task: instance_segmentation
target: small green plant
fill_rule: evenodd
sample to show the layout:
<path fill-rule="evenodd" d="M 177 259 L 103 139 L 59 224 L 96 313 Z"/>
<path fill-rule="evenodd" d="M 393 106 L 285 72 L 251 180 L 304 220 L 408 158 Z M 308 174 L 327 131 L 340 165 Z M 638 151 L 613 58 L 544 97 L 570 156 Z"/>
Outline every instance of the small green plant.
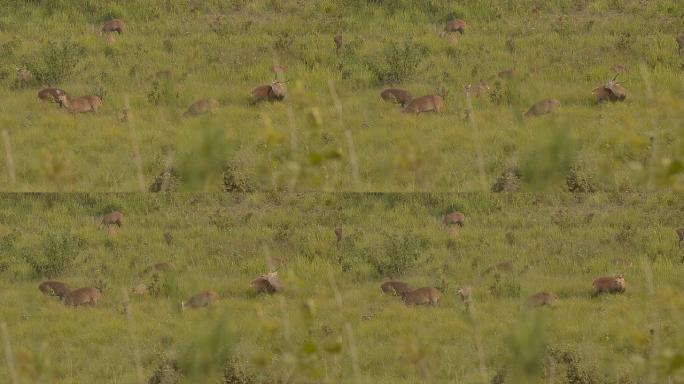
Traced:
<path fill-rule="evenodd" d="M 26 261 L 31 267 L 36 275 L 40 276 L 51 277 L 59 276 L 70 271 L 77 256 L 86 245 L 86 241 L 81 237 L 64 231 L 63 233 L 49 234 L 42 242 L 38 250 L 25 252 L 24 257 Z"/>
<path fill-rule="evenodd" d="M 32 60 L 28 61 L 27 66 L 31 71 L 38 82 L 45 84 L 58 84 L 71 79 L 86 52 L 85 47 L 80 44 L 73 42 L 70 37 L 58 42 L 52 42 L 45 46 L 37 57 Z"/>
<path fill-rule="evenodd" d="M 420 254 L 420 251 L 426 247 L 428 240 L 411 233 L 406 234 L 392 234 L 386 235 L 383 248 L 385 255 L 376 255 L 370 254 L 369 262 L 373 267 L 378 276 L 398 276 L 403 274 L 413 268 Z"/>
<path fill-rule="evenodd" d="M 382 84 L 395 84 L 404 82 L 411 79 L 415 74 L 422 61 L 427 51 L 426 47 L 411 40 L 406 40 L 401 43 L 395 42 L 388 43 L 379 54 L 372 58 L 366 63 L 369 69 L 372 73 L 377 83 Z"/>

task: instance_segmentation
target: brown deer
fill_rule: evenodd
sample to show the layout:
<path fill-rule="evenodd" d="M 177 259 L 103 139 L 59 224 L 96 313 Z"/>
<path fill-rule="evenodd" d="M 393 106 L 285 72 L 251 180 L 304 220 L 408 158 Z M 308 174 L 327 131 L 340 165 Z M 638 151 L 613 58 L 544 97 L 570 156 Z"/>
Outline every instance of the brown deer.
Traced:
<path fill-rule="evenodd" d="M 594 289 L 594 297 L 602 293 L 609 293 L 613 294 L 618 293 L 622 293 L 626 290 L 626 286 L 624 276 L 620 274 L 613 277 L 601 277 L 597 278 L 592 281 L 592 285 Z"/>
<path fill-rule="evenodd" d="M 458 19 L 454 19 L 449 21 L 445 25 L 443 33 L 447 33 L 458 32 L 462 35 L 464 32 L 466 27 L 466 23 L 464 20 Z"/>
<path fill-rule="evenodd" d="M 596 98 L 597 102 L 601 102 L 607 100 L 613 102 L 620 101 L 624 101 L 627 97 L 627 92 L 625 88 L 621 85 L 615 81 L 619 73 L 617 73 L 612 80 L 607 83 L 596 88 L 592 92 Z"/>
<path fill-rule="evenodd" d="M 194 309 L 198 308 L 205 307 L 213 303 L 219 299 L 219 295 L 214 291 L 204 291 L 192 297 L 186 301 L 181 302 L 181 311 L 185 311 L 187 309 Z"/>
<path fill-rule="evenodd" d="M 207 99 L 202 99 L 197 101 L 190 105 L 186 112 L 181 116 L 186 117 L 195 116 L 208 113 L 213 113 L 219 106 L 218 101 L 212 98 Z"/>
<path fill-rule="evenodd" d="M 389 281 L 381 284 L 381 289 L 383 293 L 402 297 L 408 293 L 412 291 L 412 288 L 406 283 L 398 281 Z"/>
<path fill-rule="evenodd" d="M 539 292 L 532 295 L 528 298 L 525 304 L 526 307 L 535 307 L 546 306 L 553 307 L 555 303 L 558 298 L 557 295 L 552 292 L 542 291 L 544 292 Z"/>
<path fill-rule="evenodd" d="M 402 112 L 407 113 L 412 113 L 419 114 L 424 112 L 428 112 L 432 111 L 437 113 L 441 113 L 444 107 L 444 100 L 442 96 L 436 95 L 426 95 L 412 100 L 403 110 Z"/>
<path fill-rule="evenodd" d="M 271 84 L 258 86 L 253 89 L 251 93 L 253 100 L 257 103 L 263 101 L 280 101 L 284 99 L 286 91 L 284 83 L 277 80 L 273 80 Z"/>
<path fill-rule="evenodd" d="M 113 211 L 111 212 L 103 215 L 102 220 L 100 226 L 109 226 L 115 224 L 120 227 L 122 226 L 124 220 L 124 216 L 121 212 L 117 211 Z"/>
<path fill-rule="evenodd" d="M 411 94 L 407 91 L 403 89 L 393 88 L 389 88 L 384 90 L 380 93 L 380 97 L 384 100 L 388 102 L 398 103 L 403 107 L 405 107 L 411 102 L 412 98 Z"/>
<path fill-rule="evenodd" d="M 67 94 L 63 94 L 58 96 L 58 100 L 62 107 L 73 113 L 84 113 L 91 112 L 96 113 L 101 106 L 102 105 L 102 101 L 100 97 L 92 95 L 84 96 L 75 99 L 71 99 Z"/>
<path fill-rule="evenodd" d="M 70 292 L 63 297 L 63 300 L 66 305 L 75 306 L 83 305 L 88 304 L 93 305 L 97 305 L 97 304 L 101 298 L 101 292 L 97 288 L 89 287 L 85 287 Z"/>
<path fill-rule="evenodd" d="M 681 33 L 677 35 L 675 39 L 677 43 L 678 47 L 678 51 L 680 54 L 683 48 L 684 50 L 684 33 Z"/>
<path fill-rule="evenodd" d="M 464 224 L 465 219 L 465 215 L 462 212 L 458 211 L 454 211 L 444 216 L 443 221 L 442 219 L 443 225 L 447 226 L 456 224 L 462 227 Z"/>
<path fill-rule="evenodd" d="M 422 287 L 404 294 L 403 299 L 406 304 L 410 306 L 415 305 L 430 304 L 434 306 L 437 305 L 440 299 L 440 295 L 439 291 L 435 288 L 431 287 Z"/>
<path fill-rule="evenodd" d="M 148 289 L 147 285 L 143 283 L 139 283 L 132 288 L 133 293 L 137 295 L 142 295 L 140 296 L 147 294 L 148 290 Z"/>
<path fill-rule="evenodd" d="M 64 90 L 56 88 L 48 87 L 50 88 L 45 88 L 39 91 L 37 95 L 40 100 L 45 101 L 59 103 L 59 97 L 62 95 L 66 95 L 68 98 L 68 94 Z"/>
<path fill-rule="evenodd" d="M 265 274 L 250 282 L 250 285 L 256 295 L 257 294 L 266 293 L 271 294 L 282 291 L 282 286 L 279 280 L 276 272 L 271 272 L 266 274 Z"/>
<path fill-rule="evenodd" d="M 123 33 L 125 28 L 125 22 L 119 19 L 113 19 L 108 21 L 103 25 L 102 32 L 105 33 L 118 32 L 116 33 L 121 34 Z"/>
<path fill-rule="evenodd" d="M 526 118 L 539 116 L 552 113 L 562 104 L 556 99 L 545 99 L 540 101 L 535 104 L 526 112 L 522 115 Z"/>
<path fill-rule="evenodd" d="M 47 295 L 54 296 L 58 296 L 56 297 L 62 298 L 71 291 L 67 284 L 61 282 L 55 281 L 47 281 L 40 284 L 38 288 L 43 293 Z"/>
<path fill-rule="evenodd" d="M 472 290 L 473 289 L 469 286 L 463 286 L 458 288 L 456 292 L 459 297 L 465 304 L 469 304 L 471 300 Z"/>

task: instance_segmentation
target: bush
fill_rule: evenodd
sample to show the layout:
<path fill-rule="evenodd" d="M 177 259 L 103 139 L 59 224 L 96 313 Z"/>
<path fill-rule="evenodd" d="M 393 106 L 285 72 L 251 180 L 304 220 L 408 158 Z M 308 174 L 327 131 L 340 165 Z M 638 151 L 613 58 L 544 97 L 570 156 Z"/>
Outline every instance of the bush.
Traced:
<path fill-rule="evenodd" d="M 23 255 L 26 261 L 37 275 L 47 277 L 52 277 L 59 276 L 70 271 L 76 258 L 80 252 L 86 245 L 86 241 L 82 237 L 66 232 L 58 234 L 49 234 L 43 241 L 39 248 L 38 252 L 27 252 Z"/>
<path fill-rule="evenodd" d="M 423 60 L 423 56 L 427 53 L 427 48 L 410 40 L 406 40 L 402 43 L 393 42 L 385 46 L 383 50 L 377 55 L 369 60 L 366 64 L 378 83 L 383 84 L 394 84 L 406 81 L 413 77 Z"/>
<path fill-rule="evenodd" d="M 391 277 L 401 275 L 405 273 L 413 267 L 419 256 L 420 251 L 428 246 L 428 240 L 411 233 L 407 234 L 393 234 L 387 235 L 383 247 L 384 251 L 384 255 L 379 257 L 373 257 L 372 254 L 368 261 L 374 269 L 378 276 L 387 276 Z"/>
<path fill-rule="evenodd" d="M 59 42 L 51 43 L 44 47 L 39 55 L 35 58 L 27 63 L 27 67 L 31 71 L 38 82 L 44 84 L 57 84 L 70 79 L 74 75 L 75 71 L 86 51 L 83 46 L 68 39 Z"/>

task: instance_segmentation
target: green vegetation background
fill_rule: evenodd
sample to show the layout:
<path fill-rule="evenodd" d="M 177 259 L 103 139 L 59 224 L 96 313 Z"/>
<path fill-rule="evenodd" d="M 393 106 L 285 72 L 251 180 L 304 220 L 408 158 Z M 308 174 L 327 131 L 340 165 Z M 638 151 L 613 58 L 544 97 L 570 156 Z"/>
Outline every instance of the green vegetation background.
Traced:
<path fill-rule="evenodd" d="M 673 229 L 680 225 L 684 200 L 677 194 L 509 195 L 473 194 L 253 194 L 241 195 L 4 195 L 0 201 L 0 319 L 7 327 L 9 339 L 3 334 L 3 344 L 13 351 L 14 366 L 22 383 L 138 383 L 151 377 L 165 361 L 175 360 L 187 383 L 418 383 L 680 383 L 684 379 L 682 269 L 683 252 Z M 73 286 L 100 286 L 104 298 L 96 308 L 69 308 L 37 291 L 38 284 L 49 277 Z M 437 286 L 444 291 L 438 307 L 407 307 L 397 298 L 383 295 L 378 285 L 390 276 L 418 286 Z M 267 271 L 269 262 L 275 263 L 286 290 L 280 295 L 256 297 L 250 292 L 249 281 Z M 628 286 L 626 294 L 591 298 L 592 278 L 624 272 Z M 223 297 L 215 306 L 180 313 L 180 302 L 205 289 L 215 290 Z M 114 209 L 124 212 L 127 219 L 114 238 L 97 228 L 102 213 Z M 528 295 L 545 289 L 560 296 L 556 308 L 521 309 Z M 442 215 L 454 208 L 466 213 L 465 226 L 451 233 L 441 225 Z M 172 262 L 174 270 L 157 278 L 138 276 L 145 267 L 160 260 Z M 455 292 L 461 284 L 473 287 L 472 309 L 468 313 Z M 490 265 L 512 260 L 513 271 L 482 275 Z M 134 296 L 130 289 L 141 280 L 153 286 L 150 296 Z M 0 377 L 7 378 L 7 354 L 0 361 Z M 343 228 L 344 239 L 336 245 L 334 227 Z"/>
<path fill-rule="evenodd" d="M 0 126 L 9 133 L 16 171 L 16 182 L 11 184 L 5 160 L 0 163 L 0 191 L 135 191 L 146 188 L 169 163 L 183 176 L 182 191 L 216 191 L 224 189 L 224 172 L 244 190 L 405 191 L 488 191 L 506 171 L 516 170 L 523 180 L 512 189 L 557 191 L 566 189 L 624 191 L 682 188 L 684 54 L 678 54 L 674 36 L 684 30 L 684 4 L 674 0 L 540 0 L 444 2 L 435 0 L 247 1 L 123 0 L 119 1 L 5 0 L 0 10 Z M 378 95 L 384 86 L 405 86 L 414 96 L 447 91 L 444 115 L 406 116 L 396 106 L 382 103 Z M 99 94 L 105 105 L 97 116 L 75 116 L 35 98 L 39 87 L 47 84 L 63 88 L 73 95 Z M 286 65 L 289 94 L 284 103 L 251 105 L 249 90 L 272 79 L 272 64 Z M 595 105 L 590 91 L 612 78 L 612 65 L 625 64 L 630 72 L 620 77 L 630 94 L 626 103 Z M 465 122 L 463 86 L 489 79 L 491 94 L 474 101 L 474 126 Z M 523 122 L 521 115 L 533 102 L 552 96 L 563 103 L 558 114 Z M 212 115 L 182 120 L 182 112 L 196 99 L 215 97 L 222 106 Z M 105 45 L 100 26 L 113 17 L 125 19 L 128 28 L 113 46 Z M 445 22 L 456 16 L 468 22 L 465 35 L 446 39 L 438 36 Z M 34 72 L 34 81 L 25 87 L 15 80 L 15 68 L 24 66 Z M 513 66 L 521 74 L 516 80 L 496 81 L 490 77 Z M 339 32 L 346 44 L 337 56 L 332 39 Z M 157 78 L 156 72 L 171 69 L 170 78 Z M 141 160 L 138 168 L 136 146 Z"/>

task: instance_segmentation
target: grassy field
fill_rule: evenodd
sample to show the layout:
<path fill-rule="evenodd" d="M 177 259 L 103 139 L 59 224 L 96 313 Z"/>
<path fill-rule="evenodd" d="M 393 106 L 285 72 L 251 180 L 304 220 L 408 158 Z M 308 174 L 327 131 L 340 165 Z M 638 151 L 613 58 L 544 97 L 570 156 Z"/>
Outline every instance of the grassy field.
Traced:
<path fill-rule="evenodd" d="M 682 259 L 674 231 L 680 224 L 684 198 L 675 194 L 512 195 L 472 194 L 257 194 L 240 195 L 106 195 L 102 194 L 6 195 L 0 200 L 0 325 L 5 327 L 0 374 L 9 383 L 145 383 L 164 362 L 175 360 L 185 383 L 617 383 L 681 383 L 684 379 L 682 346 L 684 342 Z M 71 309 L 37 291 L 37 285 L 49 276 L 74 286 L 100 286 L 104 297 L 97 307 Z M 397 298 L 383 295 L 378 285 L 390 276 L 417 286 L 438 286 L 443 298 L 437 307 L 407 307 Z M 268 260 L 279 263 L 278 271 L 285 288 L 282 294 L 256 297 L 249 290 L 249 281 L 267 271 Z M 142 268 L 159 261 L 171 262 L 173 270 L 152 281 L 153 294 L 139 297 L 130 292 Z M 628 287 L 625 294 L 590 298 L 592 278 L 624 272 Z M 180 302 L 206 288 L 217 291 L 222 299 L 211 307 L 180 313 Z M 115 237 L 97 228 L 102 213 L 115 208 L 125 213 L 127 219 Z M 555 307 L 525 310 L 522 306 L 529 295 L 542 290 L 553 291 L 560 297 Z M 451 233 L 441 225 L 442 215 L 454 208 L 466 213 L 465 226 Z M 461 285 L 471 285 L 474 297 L 469 312 L 454 292 Z M 513 259 L 513 271 L 482 274 L 490 265 Z M 342 226 L 344 238 L 336 245 L 334 227 Z M 9 380 L 8 365 L 17 373 L 18 381 Z"/>
<path fill-rule="evenodd" d="M 7 161 L 0 162 L 0 191 L 137 191 L 146 188 L 169 163 L 184 178 L 179 188 L 188 191 L 218 191 L 224 188 L 224 169 L 242 190 L 335 191 L 487 191 L 506 170 L 516 169 L 522 178 L 515 188 L 558 191 L 568 189 L 566 179 L 579 180 L 580 190 L 639 191 L 683 188 L 684 54 L 678 54 L 674 36 L 684 30 L 684 6 L 680 1 L 578 0 L 538 0 L 452 2 L 395 0 L 387 1 L 217 1 L 42 1 L 6 0 L 0 12 L 0 126 L 9 133 L 16 179 L 13 183 Z M 379 91 L 391 84 L 409 89 L 414 95 L 446 91 L 446 110 L 440 115 L 411 116 L 380 100 Z M 73 116 L 56 106 L 39 102 L 35 93 L 47 82 L 77 96 L 96 93 L 105 99 L 99 114 Z M 287 66 L 288 94 L 283 103 L 252 105 L 249 94 L 253 87 L 271 81 L 273 64 Z M 612 65 L 624 63 L 630 72 L 619 77 L 630 93 L 625 103 L 596 105 L 591 90 L 613 78 Z M 525 121 L 520 115 L 533 103 L 552 96 L 563 104 L 557 114 Z M 488 79 L 491 93 L 473 101 L 473 124 L 466 119 L 463 86 Z M 222 104 L 213 115 L 184 119 L 180 116 L 193 101 L 211 96 Z M 126 20 L 127 28 L 114 45 L 106 45 L 99 28 L 113 16 Z M 438 36 L 445 22 L 457 16 L 469 23 L 465 35 L 452 38 Z M 15 78 L 15 68 L 24 66 L 34 73 L 34 81 L 24 87 Z M 496 80 L 491 76 L 514 66 L 520 75 L 512 80 Z M 346 45 L 336 54 L 332 36 L 341 32 Z M 155 72 L 171 69 L 169 79 L 155 79 Z"/>

